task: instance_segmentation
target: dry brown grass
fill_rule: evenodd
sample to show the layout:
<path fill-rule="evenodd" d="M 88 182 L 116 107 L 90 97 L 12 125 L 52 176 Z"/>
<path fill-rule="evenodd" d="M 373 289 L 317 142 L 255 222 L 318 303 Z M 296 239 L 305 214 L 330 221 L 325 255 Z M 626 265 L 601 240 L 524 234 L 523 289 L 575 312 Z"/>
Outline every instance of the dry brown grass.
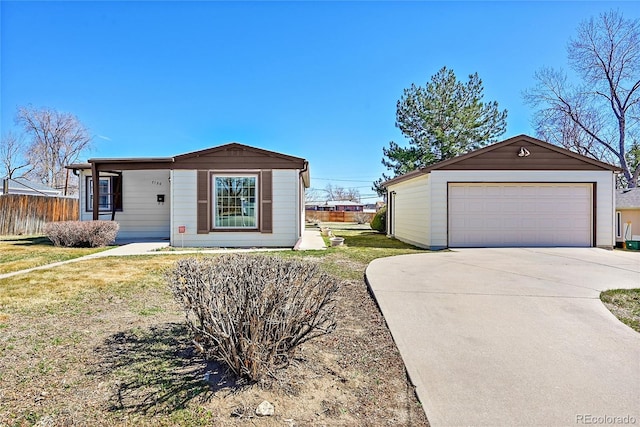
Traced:
<path fill-rule="evenodd" d="M 0 236 L 0 274 L 18 271 L 52 263 L 76 258 L 104 250 L 109 248 L 64 248 L 54 247 L 50 241 L 45 237 L 37 236 Z"/>
<path fill-rule="evenodd" d="M 621 289 L 609 290 L 601 293 L 600 298 L 607 308 L 621 321 L 636 331 L 640 333 L 640 288 L 635 289 Z"/>
<path fill-rule="evenodd" d="M 415 251 L 405 246 L 381 249 L 366 246 L 366 239 L 354 246 L 318 253 L 287 254 L 320 263 L 324 269 L 345 279 L 337 296 L 338 324 L 335 333 L 302 345 L 288 368 L 258 384 L 238 384 L 225 375 L 222 367 L 206 362 L 195 350 L 179 309 L 161 275 L 181 254 L 87 260 L 0 280 L 0 425 L 31 425 L 38 422 L 44 425 L 180 425 L 193 426 L 216 425 L 305 426 L 309 425 L 368 426 L 392 425 L 425 426 L 427 421 L 407 380 L 404 366 L 386 326 L 362 279 L 367 259 Z M 267 419 L 257 419 L 253 413 L 256 406 L 265 398 L 276 405 L 276 415 Z M 203 383 L 202 379 L 207 370 L 219 381 L 214 384 Z"/>

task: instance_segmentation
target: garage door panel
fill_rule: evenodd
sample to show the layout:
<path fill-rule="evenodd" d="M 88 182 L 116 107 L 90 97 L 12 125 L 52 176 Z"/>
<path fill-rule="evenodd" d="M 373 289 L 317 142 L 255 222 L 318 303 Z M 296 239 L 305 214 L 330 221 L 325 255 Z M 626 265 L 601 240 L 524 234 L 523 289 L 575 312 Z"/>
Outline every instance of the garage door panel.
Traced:
<path fill-rule="evenodd" d="M 456 247 L 517 246 L 591 246 L 592 224 L 591 184 L 517 184 L 503 183 L 457 184 L 451 183 L 449 187 L 449 246 Z"/>

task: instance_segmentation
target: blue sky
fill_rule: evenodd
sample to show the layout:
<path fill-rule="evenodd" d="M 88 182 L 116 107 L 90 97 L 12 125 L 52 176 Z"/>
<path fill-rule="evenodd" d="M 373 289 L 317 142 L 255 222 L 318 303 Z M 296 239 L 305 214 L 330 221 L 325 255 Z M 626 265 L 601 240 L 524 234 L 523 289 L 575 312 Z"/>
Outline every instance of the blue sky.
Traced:
<path fill-rule="evenodd" d="M 94 136 L 94 147 L 85 157 L 169 156 L 234 141 L 306 158 L 311 162 L 312 187 L 324 188 L 327 183 L 359 188 L 363 195 L 373 195 L 369 184 L 383 173 L 382 149 L 391 139 L 402 144 L 406 142 L 395 126 L 395 106 L 404 89 L 413 83 L 424 85 L 443 65 L 453 69 L 461 80 L 477 71 L 485 84 L 485 101 L 494 100 L 509 111 L 505 138 L 522 133 L 532 134 L 530 109 L 523 104 L 521 92 L 533 85 L 533 73 L 542 66 L 566 67 L 566 45 L 580 21 L 616 7 L 628 18 L 640 17 L 639 2 L 221 2 L 209 1 L 189 2 L 13 2 L 0 0 L 0 122 L 2 135 L 13 129 L 16 108 L 22 105 L 45 106 L 76 114 Z"/>

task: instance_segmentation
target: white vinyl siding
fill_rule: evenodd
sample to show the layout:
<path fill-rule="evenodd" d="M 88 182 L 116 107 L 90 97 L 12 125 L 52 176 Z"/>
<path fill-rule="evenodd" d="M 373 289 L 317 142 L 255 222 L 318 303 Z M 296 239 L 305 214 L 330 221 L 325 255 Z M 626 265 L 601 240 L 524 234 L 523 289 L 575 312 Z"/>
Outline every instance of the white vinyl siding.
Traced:
<path fill-rule="evenodd" d="M 169 178 L 170 174 L 168 170 L 136 170 L 136 171 L 122 171 L 122 186 L 123 210 L 115 212 L 115 220 L 120 226 L 117 238 L 122 239 L 151 238 L 156 239 L 169 238 L 170 212 L 171 199 Z M 86 202 L 87 198 L 83 192 L 80 201 L 81 220 L 92 220 L 94 213 L 86 211 Z M 100 220 L 111 220 L 111 212 L 101 212 L 99 216 Z M 164 203 L 157 203 L 158 194 L 164 194 Z M 81 191 L 86 191 L 85 179 L 81 179 Z M 86 170 L 84 176 L 91 176 L 90 170 Z"/>
<path fill-rule="evenodd" d="M 393 236 L 399 240 L 418 246 L 426 247 L 429 243 L 429 237 L 430 229 L 429 222 L 430 212 L 428 175 L 423 175 L 410 180 L 393 185 L 388 188 L 389 192 L 395 192 L 394 199 L 394 205 L 389 220 L 393 224 L 389 224 L 393 232 Z"/>
<path fill-rule="evenodd" d="M 394 236 L 400 240 L 422 247 L 440 249 L 448 246 L 448 187 L 450 183 L 587 183 L 595 185 L 594 203 L 596 203 L 595 216 L 595 246 L 610 247 L 615 244 L 615 224 L 614 199 L 615 177 L 611 171 L 528 171 L 494 170 L 478 171 L 454 170 L 435 170 L 427 175 L 423 175 L 389 186 L 388 191 L 396 191 L 395 227 Z"/>
<path fill-rule="evenodd" d="M 267 233 L 244 231 L 215 231 L 205 234 L 197 234 L 197 195 L 197 170 L 173 170 L 171 177 L 173 202 L 172 207 L 171 244 L 180 246 L 184 237 L 184 246 L 201 247 L 293 247 L 300 236 L 300 205 L 299 196 L 301 192 L 300 187 L 299 170 L 273 170 L 272 183 L 272 191 L 273 233 Z M 178 234 L 178 226 L 186 226 L 186 231 L 183 236 Z M 214 171 L 218 175 L 223 176 L 225 171 Z"/>
<path fill-rule="evenodd" d="M 448 189 L 449 247 L 553 246 L 568 246 L 587 247 L 591 246 L 592 225 L 591 215 L 592 209 L 591 184 L 576 184 L 484 183 L 451 183 Z"/>

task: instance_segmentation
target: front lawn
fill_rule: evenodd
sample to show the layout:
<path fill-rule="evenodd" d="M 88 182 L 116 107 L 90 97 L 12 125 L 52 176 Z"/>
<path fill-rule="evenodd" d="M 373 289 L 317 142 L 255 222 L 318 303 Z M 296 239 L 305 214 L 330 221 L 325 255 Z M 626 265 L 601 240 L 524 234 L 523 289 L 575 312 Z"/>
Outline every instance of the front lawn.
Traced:
<path fill-rule="evenodd" d="M 18 271 L 56 262 L 72 259 L 104 250 L 109 248 L 65 248 L 55 247 L 47 237 L 37 236 L 0 236 L 0 274 Z"/>
<path fill-rule="evenodd" d="M 638 332 L 640 332 L 640 289 L 618 289 L 606 291 L 601 293 L 600 298 L 605 305 L 618 319 Z"/>
<path fill-rule="evenodd" d="M 363 282 L 364 269 L 371 259 L 422 251 L 367 230 L 341 229 L 334 225 L 334 234 L 345 237 L 345 246 L 322 251 L 284 252 L 272 256 L 298 257 L 319 264 L 327 271 L 343 279 L 337 298 L 338 328 L 331 334 L 304 344 L 286 370 L 278 371 L 264 383 L 250 385 L 236 384 L 224 374 L 222 367 L 204 360 L 195 350 L 183 321 L 185 317 L 174 300 L 163 278 L 163 271 L 171 267 L 178 258 L 189 256 L 178 252 L 162 255 L 92 259 L 0 280 L 0 425 L 89 425 L 230 426 L 357 425 L 370 426 L 389 425 L 424 426 L 429 424 L 405 374 L 404 365 L 383 319 Z M 255 407 L 265 399 L 276 405 L 275 415 L 266 419 L 255 418 Z M 214 380 L 213 384 L 202 382 L 205 372 Z"/>

